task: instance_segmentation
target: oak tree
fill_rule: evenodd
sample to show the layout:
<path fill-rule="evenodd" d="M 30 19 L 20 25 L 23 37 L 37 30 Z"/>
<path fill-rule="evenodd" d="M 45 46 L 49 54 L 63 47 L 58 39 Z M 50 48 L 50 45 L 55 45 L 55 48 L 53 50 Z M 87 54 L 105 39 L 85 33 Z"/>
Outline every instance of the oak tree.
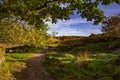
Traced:
<path fill-rule="evenodd" d="M 94 21 L 94 24 L 98 24 L 100 22 L 104 20 L 104 12 L 97 6 L 101 3 L 103 5 L 108 5 L 115 2 L 115 3 L 120 4 L 120 0 L 0 0 L 0 19 L 4 18 L 5 17 L 9 17 L 13 15 L 19 17 L 20 19 L 25 21 L 32 25 L 34 24 L 37 28 L 41 28 L 45 22 L 45 20 L 51 19 L 53 23 L 56 23 L 57 21 L 57 19 L 64 19 L 66 20 L 70 19 L 70 15 L 75 13 L 73 12 L 76 12 L 76 14 L 78 14 L 83 18 L 87 18 L 88 21 Z"/>

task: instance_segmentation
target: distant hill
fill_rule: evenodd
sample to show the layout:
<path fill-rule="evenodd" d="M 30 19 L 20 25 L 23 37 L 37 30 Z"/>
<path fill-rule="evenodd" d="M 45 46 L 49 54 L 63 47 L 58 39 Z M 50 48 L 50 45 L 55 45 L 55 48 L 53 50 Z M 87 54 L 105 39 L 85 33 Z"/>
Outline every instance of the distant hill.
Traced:
<path fill-rule="evenodd" d="M 85 38 L 85 36 L 60 36 L 55 38 L 59 39 L 61 41 L 67 41 L 72 40 L 76 40 Z"/>

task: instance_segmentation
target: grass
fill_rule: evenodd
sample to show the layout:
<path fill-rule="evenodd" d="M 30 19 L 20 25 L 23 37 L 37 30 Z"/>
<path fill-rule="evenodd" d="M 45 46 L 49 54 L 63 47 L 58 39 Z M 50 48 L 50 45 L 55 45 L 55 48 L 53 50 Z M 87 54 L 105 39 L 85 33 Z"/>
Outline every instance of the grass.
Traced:
<path fill-rule="evenodd" d="M 87 44 L 75 47 L 73 49 L 69 49 L 69 51 L 68 52 L 66 46 L 59 46 L 57 47 L 54 45 L 50 47 L 50 52 L 44 57 L 42 61 L 45 67 L 52 76 L 53 79 L 56 80 L 116 80 L 120 79 L 120 56 L 119 52 L 117 53 L 112 53 L 112 49 L 109 49 L 109 46 L 115 46 L 113 45 L 119 43 L 117 42 L 103 42 L 105 43 L 101 43 Z M 24 77 L 22 71 L 22 70 L 26 68 L 26 62 L 29 58 L 37 49 L 31 49 L 29 52 L 31 53 L 10 53 L 6 54 L 6 61 L 3 67 L 0 68 L 0 80 L 13 80 L 21 78 L 19 77 Z M 67 53 L 72 53 L 70 54 Z"/>
<path fill-rule="evenodd" d="M 108 61 L 117 57 L 118 56 L 120 55 L 109 53 L 111 54 L 107 53 L 96 53 L 98 54 L 93 54 L 92 57 L 93 58 L 96 60 L 103 60 L 107 61 L 108 59 Z"/>
<path fill-rule="evenodd" d="M 88 58 L 87 53 L 83 53 L 85 54 L 82 56 L 75 56 L 71 54 L 50 54 L 46 55 L 46 56 L 43 60 L 44 65 L 49 72 L 49 73 L 54 76 L 52 76 L 54 80 L 116 80 L 113 73 L 117 74 L 117 76 L 120 72 L 115 72 L 117 68 L 118 70 L 120 66 L 117 66 L 110 64 L 110 62 L 118 57 L 118 55 L 105 53 L 93 54 L 92 53 L 90 58 L 89 56 Z"/>
<path fill-rule="evenodd" d="M 83 46 L 79 46 L 73 49 L 71 52 L 77 52 L 84 51 L 88 50 L 88 51 L 96 53 L 97 52 L 103 52 L 104 50 L 103 46 L 100 44 L 87 44 Z"/>
<path fill-rule="evenodd" d="M 19 61 L 23 61 L 23 62 L 27 60 L 29 57 L 29 56 L 33 54 L 34 53 L 7 53 L 6 56 L 6 61 L 12 61 L 10 62 Z"/>
<path fill-rule="evenodd" d="M 26 68 L 26 62 L 33 54 L 33 53 L 37 52 L 35 51 L 39 49 L 31 49 L 31 52 L 27 53 L 6 53 L 6 60 L 2 67 L 0 67 L 0 80 L 16 80 L 20 78 L 20 77 L 24 77 L 23 76 L 22 70 Z"/>
<path fill-rule="evenodd" d="M 117 56 L 120 56 L 119 51 L 117 51 L 113 53 L 113 51 L 120 47 L 116 46 L 119 44 L 119 41 L 111 41 L 113 42 L 109 42 L 91 43 L 78 46 L 68 47 L 72 45 L 69 45 L 67 42 L 67 47 L 65 46 L 59 46 L 55 48 L 51 49 L 51 53 L 53 49 L 54 54 L 49 53 L 43 60 L 44 65 L 50 74 L 55 76 L 52 76 L 54 80 L 116 80 L 120 79 L 120 57 Z M 71 53 L 72 54 L 67 54 L 67 53 Z M 72 43 L 73 42 L 69 43 L 72 44 Z"/>
<path fill-rule="evenodd" d="M 118 40 L 107 42 L 92 43 L 86 43 L 88 44 L 85 43 L 81 45 L 80 44 L 79 45 L 80 41 L 71 41 L 71 40 L 68 42 L 64 44 L 65 43 L 62 44 L 61 42 L 62 46 L 60 45 L 52 48 L 52 50 L 53 50 L 59 53 L 64 53 L 62 52 L 66 53 L 64 52 L 75 54 L 73 55 L 77 55 L 81 52 L 89 51 L 90 52 L 94 54 L 99 53 L 110 53 L 119 54 L 120 52 L 120 44 L 119 46 L 120 42 L 119 40 Z M 74 44 L 79 44 L 75 46 L 74 45 Z M 70 42 L 70 45 L 69 43 Z"/>
<path fill-rule="evenodd" d="M 30 48 L 28 52 L 29 53 L 33 53 L 38 52 L 36 51 L 43 48 Z"/>

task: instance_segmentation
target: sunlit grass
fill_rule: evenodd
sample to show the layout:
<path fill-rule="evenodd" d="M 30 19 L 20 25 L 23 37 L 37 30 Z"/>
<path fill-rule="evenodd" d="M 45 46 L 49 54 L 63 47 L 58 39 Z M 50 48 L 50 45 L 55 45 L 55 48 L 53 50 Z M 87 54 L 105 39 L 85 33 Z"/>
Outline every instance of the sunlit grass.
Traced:
<path fill-rule="evenodd" d="M 108 61 L 112 59 L 117 57 L 118 55 L 119 57 L 119 54 L 115 54 L 105 53 L 98 53 L 96 54 L 92 54 L 92 58 L 95 60 L 101 60 Z"/>
<path fill-rule="evenodd" d="M 49 52 L 48 56 L 47 54 L 43 60 L 44 65 L 48 71 L 51 75 L 55 75 L 51 77 L 53 77 L 56 80 L 94 80 L 96 76 L 97 78 L 97 80 L 113 80 L 111 76 L 112 75 L 114 76 L 114 74 L 111 74 L 114 72 L 114 73 L 118 74 L 119 72 L 116 73 L 113 68 L 114 65 L 108 63 L 112 60 L 116 59 L 119 55 L 113 54 L 103 53 L 93 54 L 87 51 L 86 51 L 82 53 L 79 53 L 79 55 L 67 54 L 69 53 L 60 54 L 54 53 L 56 54 L 50 54 Z"/>
<path fill-rule="evenodd" d="M 6 58 L 5 62 L 1 68 L 0 69 L 0 80 L 16 80 L 16 76 L 13 75 L 21 72 L 21 69 L 22 71 L 25 67 L 26 69 L 26 61 L 34 54 L 32 53 L 6 53 Z M 20 76 L 22 74 L 18 75 Z"/>
<path fill-rule="evenodd" d="M 19 60 L 23 61 L 27 60 L 33 53 L 7 53 L 6 56 L 6 61 L 21 61 Z"/>

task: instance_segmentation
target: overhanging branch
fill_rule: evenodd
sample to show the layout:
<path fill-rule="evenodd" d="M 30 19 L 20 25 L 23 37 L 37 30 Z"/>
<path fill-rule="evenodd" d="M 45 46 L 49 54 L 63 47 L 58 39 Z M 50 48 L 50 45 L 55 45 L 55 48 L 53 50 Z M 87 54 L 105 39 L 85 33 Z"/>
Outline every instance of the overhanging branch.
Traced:
<path fill-rule="evenodd" d="M 36 8 L 33 10 L 39 10 L 44 8 L 48 6 L 47 5 L 51 3 L 58 2 L 58 0 L 54 0 L 52 1 L 48 1 L 44 3 L 44 5 Z"/>

